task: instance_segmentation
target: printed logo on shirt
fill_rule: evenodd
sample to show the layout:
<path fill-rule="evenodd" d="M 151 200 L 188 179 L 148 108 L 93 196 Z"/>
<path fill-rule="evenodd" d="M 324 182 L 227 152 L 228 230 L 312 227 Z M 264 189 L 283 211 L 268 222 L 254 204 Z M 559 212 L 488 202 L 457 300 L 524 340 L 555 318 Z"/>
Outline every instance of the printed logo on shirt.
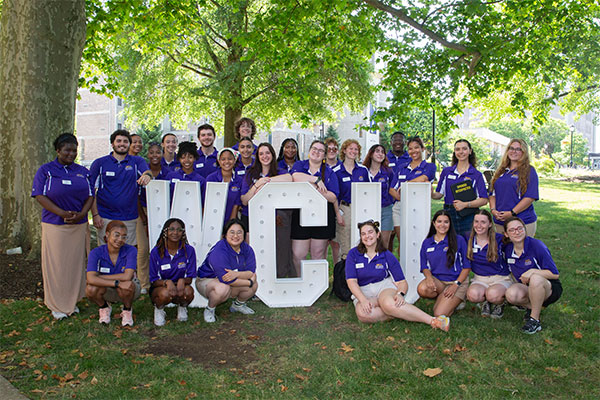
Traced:
<path fill-rule="evenodd" d="M 361 175 L 358 179 L 360 180 L 358 181 L 362 181 L 360 182 L 364 181 L 364 177 L 362 176 Z"/>
<path fill-rule="evenodd" d="M 384 268 L 383 264 L 378 263 L 377 265 L 376 263 L 375 269 L 384 269 Z"/>
<path fill-rule="evenodd" d="M 377 181 L 382 182 L 386 182 L 386 178 L 384 177 L 382 177 Z"/>
<path fill-rule="evenodd" d="M 171 268 L 171 265 L 169 264 L 163 264 L 162 266 L 161 264 L 161 269 L 162 271 L 167 270 Z"/>
<path fill-rule="evenodd" d="M 239 187 L 235 186 L 231 186 L 231 190 L 232 192 L 236 192 L 239 191 Z"/>
<path fill-rule="evenodd" d="M 447 252 L 448 248 L 448 246 L 447 246 L 445 247 L 444 247 L 443 251 L 446 252 Z"/>
<path fill-rule="evenodd" d="M 529 266 L 532 265 L 532 261 L 530 259 L 526 259 L 524 263 L 525 266 Z"/>
<path fill-rule="evenodd" d="M 518 179 L 518 175 L 511 175 L 511 178 L 516 179 Z"/>
<path fill-rule="evenodd" d="M 85 178 L 86 177 L 82 174 L 76 174 L 76 176 L 81 178 Z"/>
<path fill-rule="evenodd" d="M 245 170 L 241 170 L 236 173 L 239 175 L 244 175 L 246 171 Z"/>
<path fill-rule="evenodd" d="M 179 262 L 177 268 L 185 268 L 186 266 L 186 262 Z"/>
<path fill-rule="evenodd" d="M 467 176 L 468 177 L 464 177 L 464 180 L 472 180 L 472 178 Z"/>
<path fill-rule="evenodd" d="M 215 161 L 212 166 L 215 167 L 217 166 L 217 164 Z"/>
<path fill-rule="evenodd" d="M 131 170 L 133 170 L 133 167 L 129 165 L 128 164 L 125 168 L 126 171 Z"/>
<path fill-rule="evenodd" d="M 115 172 L 113 171 L 106 171 L 106 176 L 115 176 Z"/>

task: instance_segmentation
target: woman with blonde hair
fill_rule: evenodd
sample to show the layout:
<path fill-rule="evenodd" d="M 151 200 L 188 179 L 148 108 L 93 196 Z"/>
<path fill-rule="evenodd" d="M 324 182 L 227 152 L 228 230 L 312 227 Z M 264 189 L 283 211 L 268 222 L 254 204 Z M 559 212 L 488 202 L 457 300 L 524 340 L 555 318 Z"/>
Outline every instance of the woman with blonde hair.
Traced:
<path fill-rule="evenodd" d="M 534 210 L 533 202 L 539 199 L 538 178 L 535 168 L 530 163 L 527 144 L 521 139 L 511 139 L 503 156 L 501 162 L 492 179 L 490 186 L 491 193 L 489 197 L 490 207 L 498 233 L 504 233 L 504 222 L 513 215 L 523 220 L 526 225 L 527 236 L 534 237 L 537 226 L 537 217 Z"/>

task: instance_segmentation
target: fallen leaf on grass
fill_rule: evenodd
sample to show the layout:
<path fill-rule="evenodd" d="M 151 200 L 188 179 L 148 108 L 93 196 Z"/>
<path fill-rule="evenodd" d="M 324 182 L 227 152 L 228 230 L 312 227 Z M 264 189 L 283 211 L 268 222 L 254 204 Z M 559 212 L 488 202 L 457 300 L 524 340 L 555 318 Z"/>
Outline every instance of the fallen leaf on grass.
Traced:
<path fill-rule="evenodd" d="M 354 348 L 353 348 L 345 343 L 342 343 L 341 346 L 341 350 L 342 350 L 346 353 L 354 351 Z"/>
<path fill-rule="evenodd" d="M 98 382 L 97 378 L 95 377 L 93 377 L 90 382 L 92 385 L 96 385 Z"/>
<path fill-rule="evenodd" d="M 281 383 L 284 381 L 281 379 L 277 379 L 276 383 L 277 381 L 277 383 Z"/>
<path fill-rule="evenodd" d="M 451 355 L 452 353 L 453 352 L 449 349 L 447 348 L 443 350 L 443 353 L 447 355 Z"/>
<path fill-rule="evenodd" d="M 74 377 L 71 373 L 67 373 L 64 377 L 65 380 L 68 381 L 73 379 Z"/>
<path fill-rule="evenodd" d="M 307 372 L 311 372 L 311 369 L 309 368 L 302 368 L 303 371 L 309 373 Z"/>
<path fill-rule="evenodd" d="M 281 385 L 281 392 L 284 392 L 288 390 L 288 387 L 283 385 Z"/>
<path fill-rule="evenodd" d="M 34 389 L 29 392 L 33 393 L 44 393 L 44 391 L 39 389 Z"/>
<path fill-rule="evenodd" d="M 218 363 L 220 364 L 224 364 L 228 361 L 224 360 L 219 360 Z"/>
<path fill-rule="evenodd" d="M 81 378 L 79 379 L 85 380 L 89 375 L 90 374 L 86 371 L 83 372 L 79 374 L 78 373 L 78 378 Z"/>
<path fill-rule="evenodd" d="M 245 380 L 241 379 L 243 380 L 238 380 L 236 383 L 240 385 L 241 385 L 245 384 Z"/>
<path fill-rule="evenodd" d="M 461 346 L 460 344 L 456 344 L 454 348 L 455 353 L 456 352 L 460 352 L 466 350 L 466 347 Z"/>
<path fill-rule="evenodd" d="M 309 378 L 307 378 L 307 377 L 297 373 L 295 374 L 295 378 L 301 381 L 303 381 Z"/>
<path fill-rule="evenodd" d="M 256 335 L 251 335 L 247 336 L 247 339 L 252 340 L 259 340 L 260 338 L 260 336 Z"/>
<path fill-rule="evenodd" d="M 385 339 L 385 340 L 390 341 L 395 341 L 395 338 L 391 336 L 387 336 Z"/>
<path fill-rule="evenodd" d="M 424 369 L 423 373 L 425 376 L 430 377 L 434 377 L 438 375 L 442 372 L 442 369 L 440 368 L 429 368 L 425 370 Z"/>
<path fill-rule="evenodd" d="M 12 331 L 6 336 L 11 337 L 20 335 L 20 332 L 19 332 L 15 330 Z"/>
<path fill-rule="evenodd" d="M 179 382 L 178 380 L 179 384 L 183 386 L 186 385 L 186 381 L 184 380 L 179 380 Z"/>
<path fill-rule="evenodd" d="M 581 339 L 583 336 L 580 332 L 576 331 L 573 331 L 574 338 L 579 339 Z"/>
<path fill-rule="evenodd" d="M 459 388 L 465 391 L 467 390 L 467 386 L 465 384 L 461 384 L 460 383 Z"/>
<path fill-rule="evenodd" d="M 51 327 L 49 326 L 45 326 L 43 329 L 44 332 L 47 332 L 51 331 Z"/>
<path fill-rule="evenodd" d="M 545 341 L 544 342 L 550 345 L 551 345 L 553 344 L 551 340 L 547 338 L 543 340 Z"/>
<path fill-rule="evenodd" d="M 561 370 L 560 369 L 559 367 L 547 367 L 544 369 L 552 372 L 557 373 Z"/>

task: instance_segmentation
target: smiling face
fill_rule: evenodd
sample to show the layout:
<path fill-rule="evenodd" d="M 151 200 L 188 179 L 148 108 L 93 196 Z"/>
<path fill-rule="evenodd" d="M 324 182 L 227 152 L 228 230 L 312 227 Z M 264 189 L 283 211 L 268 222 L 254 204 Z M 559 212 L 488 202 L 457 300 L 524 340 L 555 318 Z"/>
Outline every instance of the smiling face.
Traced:
<path fill-rule="evenodd" d="M 269 167 L 271 163 L 274 158 L 269 149 L 267 146 L 260 146 L 257 151 L 259 161 L 263 167 Z"/>
<path fill-rule="evenodd" d="M 345 158 L 354 161 L 357 159 L 359 151 L 358 145 L 355 143 L 351 143 L 346 147 L 345 152 Z"/>
<path fill-rule="evenodd" d="M 173 221 L 167 228 L 167 237 L 169 242 L 175 243 L 179 243 L 179 242 L 182 238 L 183 234 L 185 231 L 181 225 L 178 221 Z"/>
<path fill-rule="evenodd" d="M 251 138 L 252 132 L 252 126 L 249 122 L 245 121 L 239 126 L 239 130 L 238 128 L 240 138 L 247 137 Z"/>
<path fill-rule="evenodd" d="M 116 136 L 112 144 L 113 151 L 117 154 L 122 155 L 123 155 L 127 154 L 129 150 L 130 144 L 129 138 L 126 136 L 117 135 L 119 136 Z"/>
<path fill-rule="evenodd" d="M 161 161 L 162 155 L 162 151 L 161 147 L 157 145 L 152 145 L 148 150 L 148 158 L 150 165 L 155 166 L 159 166 Z"/>
<path fill-rule="evenodd" d="M 290 140 L 285 144 L 284 149 L 284 158 L 290 160 L 295 160 L 297 153 L 297 149 L 296 144 L 292 141 Z"/>
<path fill-rule="evenodd" d="M 518 243 L 523 242 L 527 234 L 524 225 L 520 221 L 516 220 L 511 220 L 505 227 L 505 235 L 514 243 Z"/>
<path fill-rule="evenodd" d="M 167 134 L 167 135 L 163 137 L 162 144 L 164 151 L 169 153 L 172 154 L 176 152 L 177 148 L 178 141 L 175 135 L 171 134 Z"/>
<path fill-rule="evenodd" d="M 210 129 L 202 129 L 198 134 L 198 138 L 200 143 L 202 147 L 209 148 L 213 145 L 215 140 L 215 136 L 214 132 Z"/>
<path fill-rule="evenodd" d="M 473 228 L 476 234 L 481 236 L 485 236 L 489 233 L 488 232 L 491 227 L 491 222 L 486 215 L 475 215 L 474 217 Z"/>
<path fill-rule="evenodd" d="M 185 153 L 177 160 L 181 163 L 182 169 L 186 174 L 188 174 L 192 172 L 194 168 L 194 164 L 196 160 L 196 159 L 192 154 L 188 153 Z"/>
<path fill-rule="evenodd" d="M 223 171 L 229 172 L 233 170 L 235 163 L 235 158 L 233 154 L 229 151 L 223 151 L 220 156 L 219 159 L 219 164 L 221 168 L 222 172 Z"/>
<path fill-rule="evenodd" d="M 507 152 L 508 157 L 511 162 L 517 162 L 517 163 L 522 159 L 524 152 L 521 144 L 517 141 L 512 141 L 509 145 Z"/>
<path fill-rule="evenodd" d="M 382 163 L 386 157 L 385 149 L 381 146 L 377 146 L 373 152 L 372 157 L 373 160 L 377 162 Z"/>
<path fill-rule="evenodd" d="M 434 221 L 434 227 L 436 231 L 439 235 L 445 235 L 448 233 L 450 225 L 450 220 L 448 216 L 444 215 L 438 215 L 438 216 Z"/>
<path fill-rule="evenodd" d="M 423 149 L 418 142 L 414 141 L 408 145 L 408 153 L 410 157 L 411 157 L 413 161 L 422 161 L 422 155 Z"/>
<path fill-rule="evenodd" d="M 74 162 L 77 155 L 77 145 L 73 143 L 64 143 L 57 152 L 57 158 L 59 162 L 64 165 L 69 165 Z"/>
<path fill-rule="evenodd" d="M 137 155 L 141 152 L 143 148 L 143 144 L 141 136 L 135 135 L 131 137 L 132 142 L 130 147 L 129 152 L 132 155 Z"/>
<path fill-rule="evenodd" d="M 117 250 L 121 248 L 125 244 L 127 237 L 127 229 L 123 227 L 115 227 L 106 233 L 106 242 L 108 246 L 113 248 Z"/>
<path fill-rule="evenodd" d="M 456 157 L 459 161 L 463 161 L 468 160 L 469 157 L 472 152 L 472 148 L 471 150 L 466 142 L 459 142 L 455 144 L 454 149 L 454 153 Z"/>
<path fill-rule="evenodd" d="M 363 244 L 368 248 L 376 246 L 380 233 L 376 232 L 375 228 L 368 224 L 364 224 L 360 230 L 360 239 Z"/>
<path fill-rule="evenodd" d="M 325 146 L 324 144 L 319 142 L 314 142 L 316 143 L 313 143 L 309 150 L 309 160 L 316 163 L 321 163 L 323 160 L 325 156 Z"/>
<path fill-rule="evenodd" d="M 403 136 L 399 134 L 395 134 L 391 139 L 391 142 L 390 142 L 392 149 L 393 152 L 398 153 L 404 151 L 404 145 L 405 141 Z"/>
<path fill-rule="evenodd" d="M 232 248 L 237 250 L 240 246 L 244 239 L 244 231 L 241 225 L 235 223 L 230 226 L 226 232 L 225 238 L 228 243 Z"/>
<path fill-rule="evenodd" d="M 246 140 L 239 142 L 239 146 L 238 149 L 242 158 L 245 159 L 249 159 L 252 155 L 254 148 L 252 142 Z"/>
<path fill-rule="evenodd" d="M 338 146 L 333 142 L 331 142 L 327 144 L 327 155 L 326 155 L 328 160 L 336 160 L 338 156 Z"/>

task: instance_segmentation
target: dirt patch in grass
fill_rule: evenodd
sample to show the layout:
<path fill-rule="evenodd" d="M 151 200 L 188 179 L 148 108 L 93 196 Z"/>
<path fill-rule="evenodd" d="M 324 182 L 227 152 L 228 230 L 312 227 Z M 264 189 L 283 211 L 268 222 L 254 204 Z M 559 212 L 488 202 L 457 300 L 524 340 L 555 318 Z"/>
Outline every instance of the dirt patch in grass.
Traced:
<path fill-rule="evenodd" d="M 26 254 L 16 255 L 12 255 L 0 254 L 0 298 L 5 299 L 17 299 L 43 297 L 43 291 L 41 267 L 39 260 L 28 260 Z"/>
<path fill-rule="evenodd" d="M 249 369 L 258 359 L 256 352 L 257 345 L 264 340 L 261 330 L 252 330 L 250 334 L 247 330 L 241 331 L 237 324 L 227 322 L 221 324 L 213 329 L 202 328 L 192 333 L 179 336 L 166 336 L 155 339 L 144 348 L 143 352 L 158 355 L 165 355 L 187 359 L 206 368 L 239 369 Z M 149 331 L 148 334 L 153 335 L 154 331 Z"/>

